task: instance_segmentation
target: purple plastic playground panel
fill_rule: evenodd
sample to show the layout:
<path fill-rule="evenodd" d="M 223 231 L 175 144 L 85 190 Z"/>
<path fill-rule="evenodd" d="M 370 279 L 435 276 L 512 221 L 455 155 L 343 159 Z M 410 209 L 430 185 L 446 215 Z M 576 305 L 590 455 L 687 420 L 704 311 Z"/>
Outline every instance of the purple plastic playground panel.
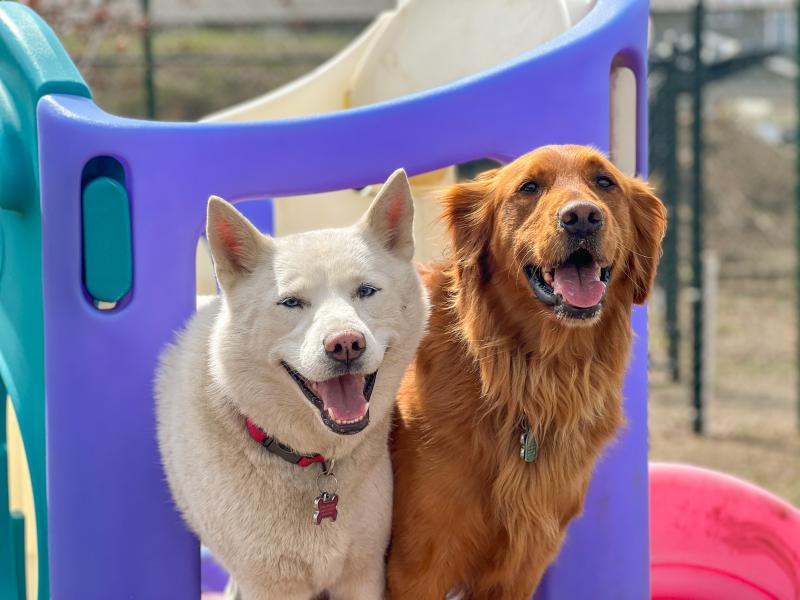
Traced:
<path fill-rule="evenodd" d="M 507 161 L 539 145 L 553 143 L 591 144 L 607 150 L 609 137 L 609 75 L 614 57 L 621 53 L 638 78 L 638 166 L 645 170 L 647 0 L 604 0 L 574 29 L 514 63 L 446 87 L 378 105 L 309 118 L 256 123 L 210 124 L 156 123 L 117 118 L 101 111 L 91 100 L 70 96 L 47 96 L 39 104 L 46 359 L 51 596 L 56 600 L 159 599 L 198 599 L 201 553 L 172 505 L 159 460 L 155 434 L 152 381 L 158 355 L 195 308 L 194 251 L 203 226 L 207 196 L 212 193 L 236 200 L 320 192 L 381 182 L 398 166 L 416 174 L 483 156 Z M 597 469 L 584 516 L 571 527 L 568 541 L 537 597 L 541 599 L 648 598 L 646 403 L 646 336 L 644 310 L 637 310 L 634 320 L 638 335 L 636 355 L 626 387 L 628 428 Z M 112 156 L 122 163 L 132 211 L 133 289 L 116 310 L 96 310 L 82 285 L 81 173 L 86 162 L 97 156 Z"/>
<path fill-rule="evenodd" d="M 629 429 L 619 442 L 613 443 L 602 458 L 587 497 L 583 517 L 569 529 L 567 543 L 550 569 L 536 596 L 536 600 L 594 600 L 639 598 L 643 600 L 649 598 L 648 477 L 646 428 L 647 422 L 647 349 L 647 310 L 639 305 L 633 312 L 634 340 L 632 358 L 624 388 Z"/>
<path fill-rule="evenodd" d="M 214 558 L 210 551 L 205 546 L 201 546 L 201 592 L 223 592 L 229 580 L 229 574 L 219 564 Z"/>

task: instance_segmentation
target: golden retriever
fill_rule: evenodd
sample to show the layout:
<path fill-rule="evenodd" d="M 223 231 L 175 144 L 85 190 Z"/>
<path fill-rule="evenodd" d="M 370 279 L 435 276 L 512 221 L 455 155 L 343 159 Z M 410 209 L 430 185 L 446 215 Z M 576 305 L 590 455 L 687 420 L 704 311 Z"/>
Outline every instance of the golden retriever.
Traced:
<path fill-rule="evenodd" d="M 621 391 L 631 343 L 631 305 L 644 302 L 652 285 L 666 223 L 666 209 L 645 183 L 623 174 L 598 151 L 584 146 L 551 146 L 538 149 L 507 165 L 449 189 L 443 197 L 443 218 L 450 234 L 451 258 L 423 273 L 433 306 L 428 334 L 402 384 L 392 450 L 395 475 L 393 534 L 387 566 L 392 600 L 442 600 L 450 590 L 460 590 L 470 600 L 527 600 L 561 546 L 568 523 L 581 511 L 595 461 L 623 423 Z"/>

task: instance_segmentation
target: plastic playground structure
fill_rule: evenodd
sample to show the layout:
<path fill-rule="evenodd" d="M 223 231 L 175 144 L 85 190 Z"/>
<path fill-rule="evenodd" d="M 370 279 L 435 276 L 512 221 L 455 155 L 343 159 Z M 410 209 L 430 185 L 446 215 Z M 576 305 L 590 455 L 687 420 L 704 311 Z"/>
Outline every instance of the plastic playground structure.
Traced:
<path fill-rule="evenodd" d="M 447 0 L 401 0 L 399 7 L 378 17 L 352 44 L 314 72 L 270 94 L 210 116 L 202 123 L 160 123 L 121 118 L 103 112 L 50 28 L 31 9 L 7 1 L 0 6 L 0 378 L 11 399 L 25 447 L 34 497 L 39 598 L 102 600 L 110 597 L 198 599 L 201 588 L 201 553 L 173 507 L 162 474 L 154 432 L 152 377 L 158 352 L 196 307 L 196 293 L 215 290 L 198 248 L 209 193 L 244 202 L 264 231 L 279 233 L 347 223 L 369 202 L 368 189 L 401 165 L 416 178 L 422 258 L 441 251 L 435 231 L 425 226 L 436 214 L 424 191 L 453 181 L 455 164 L 483 157 L 505 162 L 536 146 L 552 143 L 590 144 L 604 149 L 625 172 L 646 174 L 647 0 L 521 0 L 499 4 L 472 0 L 455 20 Z M 542 599 L 619 598 L 700 599 L 800 599 L 800 512 L 771 495 L 727 476 L 676 465 L 647 464 L 647 324 L 645 308 L 637 307 L 632 318 L 637 337 L 623 395 L 629 424 L 597 469 L 582 517 L 571 526 L 567 542 L 535 597 Z M 23 598 L 25 580 L 19 518 L 10 516 L 7 504 L 0 509 L 0 598 Z"/>

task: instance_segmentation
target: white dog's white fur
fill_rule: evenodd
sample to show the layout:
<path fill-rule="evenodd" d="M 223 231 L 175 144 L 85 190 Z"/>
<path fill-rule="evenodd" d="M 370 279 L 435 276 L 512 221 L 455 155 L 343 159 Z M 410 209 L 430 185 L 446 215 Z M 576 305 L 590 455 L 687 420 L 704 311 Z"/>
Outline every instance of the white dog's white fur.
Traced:
<path fill-rule="evenodd" d="M 404 171 L 394 173 L 362 219 L 352 227 L 311 232 L 274 239 L 261 234 L 227 202 L 211 197 L 208 207 L 207 234 L 222 295 L 192 317 L 177 342 L 163 353 L 157 377 L 158 439 L 168 480 L 175 502 L 189 525 L 235 578 L 244 600 L 307 600 L 327 590 L 333 600 L 374 600 L 384 595 L 384 554 L 390 537 L 392 474 L 387 443 L 396 391 L 424 333 L 429 300 L 413 265 L 413 201 Z M 313 383 L 338 376 L 336 361 L 325 352 L 322 342 L 327 335 L 344 330 L 362 332 L 367 348 L 360 361 L 360 373 L 378 373 L 369 404 L 369 424 L 360 432 L 346 436 L 333 432 L 280 363 L 285 361 Z M 318 495 L 319 465 L 302 468 L 269 452 L 250 437 L 245 426 L 245 415 L 281 442 L 302 453 L 317 453 L 334 460 L 339 499 L 337 521 L 312 522 L 313 501 Z M 365 298 L 358 294 L 364 284 L 378 291 Z M 282 300 L 295 297 L 304 305 L 292 307 Z"/>

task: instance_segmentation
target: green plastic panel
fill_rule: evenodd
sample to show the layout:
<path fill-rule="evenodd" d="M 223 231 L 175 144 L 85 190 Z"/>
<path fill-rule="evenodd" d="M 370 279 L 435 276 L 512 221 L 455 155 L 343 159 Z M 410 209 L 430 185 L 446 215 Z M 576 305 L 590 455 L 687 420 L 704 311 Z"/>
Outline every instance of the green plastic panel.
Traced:
<path fill-rule="evenodd" d="M 88 292 L 96 301 L 117 302 L 130 291 L 132 283 L 132 256 L 130 211 L 127 191 L 121 183 L 109 177 L 99 177 L 89 182 L 83 189 L 83 219 L 84 282 Z"/>
<path fill-rule="evenodd" d="M 39 99 L 44 95 L 57 93 L 91 97 L 89 89 L 50 27 L 30 8 L 14 2 L 0 2 L 0 245 L 0 391 L 3 399 L 9 393 L 18 420 L 30 471 L 36 517 L 36 545 L 39 558 L 38 577 L 38 600 L 50 600 L 47 562 L 47 511 L 46 498 L 43 330 L 41 251 L 41 225 L 36 110 Z M 0 493 L 6 500 L 0 502 L 0 597 L 4 600 L 24 595 L 25 583 L 19 553 L 20 546 L 33 544 L 33 540 L 20 541 L 20 521 L 12 518 L 8 511 L 8 486 L 4 451 L 0 455 Z M 5 448 L 5 425 L 0 430 L 0 440 Z"/>
<path fill-rule="evenodd" d="M 20 512 L 15 511 L 11 513 L 12 533 L 12 538 L 14 549 L 17 586 L 18 584 L 17 594 L 18 600 L 25 600 L 27 587 L 26 580 L 25 524 L 25 516 Z"/>

